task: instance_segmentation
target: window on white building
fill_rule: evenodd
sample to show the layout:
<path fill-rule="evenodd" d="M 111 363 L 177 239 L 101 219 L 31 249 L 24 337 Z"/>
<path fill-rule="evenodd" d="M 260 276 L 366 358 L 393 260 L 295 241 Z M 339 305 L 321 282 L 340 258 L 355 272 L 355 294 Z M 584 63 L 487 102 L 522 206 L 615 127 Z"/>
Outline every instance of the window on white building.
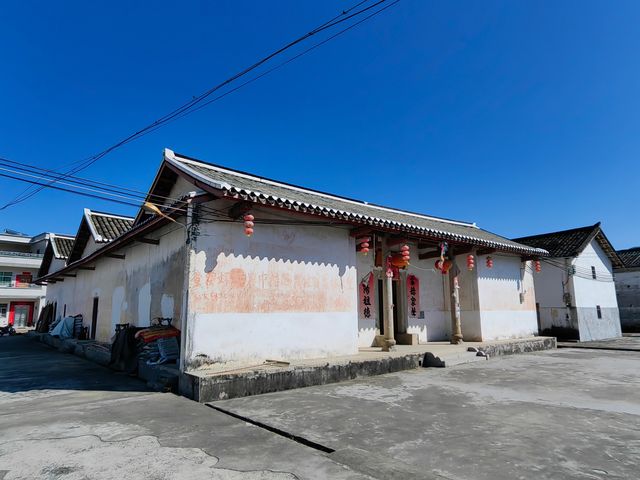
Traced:
<path fill-rule="evenodd" d="M 596 270 L 595 266 L 591 266 L 591 268 L 592 278 L 595 279 L 597 278 L 596 271 Z"/>
<path fill-rule="evenodd" d="M 11 286 L 12 274 L 12 272 L 0 272 L 0 287 L 7 287 Z"/>
<path fill-rule="evenodd" d="M 598 304 L 596 307 L 597 313 L 597 317 L 598 319 L 602 319 L 602 315 L 601 308 Z"/>

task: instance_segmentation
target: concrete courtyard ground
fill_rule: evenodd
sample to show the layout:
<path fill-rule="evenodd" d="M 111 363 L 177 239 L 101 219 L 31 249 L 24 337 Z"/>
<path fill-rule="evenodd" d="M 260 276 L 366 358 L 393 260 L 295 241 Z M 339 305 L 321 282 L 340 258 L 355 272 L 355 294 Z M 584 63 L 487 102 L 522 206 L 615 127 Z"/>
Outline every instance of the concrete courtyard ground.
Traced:
<path fill-rule="evenodd" d="M 148 391 L 143 383 L 71 355 L 62 353 L 24 337 L 0 337 L 0 480 L 27 479 L 69 480 L 134 479 L 231 479 L 272 480 L 301 478 L 362 480 L 368 478 L 329 458 L 323 453 L 173 394 Z"/>
<path fill-rule="evenodd" d="M 174 395 L 148 391 L 140 382 L 22 337 L 0 338 L 0 479 L 207 479 L 402 479 L 406 478 L 473 479 L 637 479 L 640 462 L 640 352 L 571 349 L 525 354 L 449 368 L 416 370 L 334 384 L 213 403 L 241 419 Z M 321 451 L 282 436 L 286 432 L 325 449 Z M 278 429 L 280 435 L 262 427 Z"/>
<path fill-rule="evenodd" d="M 214 406 L 306 438 L 336 450 L 336 456 L 372 467 L 370 473 L 389 478 L 419 478 L 427 472 L 451 479 L 495 480 L 508 479 L 640 479 L 640 352 L 563 349 L 514 356 L 444 369 L 415 370 L 336 384 L 218 402 Z M 407 473 L 403 476 L 392 476 L 395 467 Z"/>

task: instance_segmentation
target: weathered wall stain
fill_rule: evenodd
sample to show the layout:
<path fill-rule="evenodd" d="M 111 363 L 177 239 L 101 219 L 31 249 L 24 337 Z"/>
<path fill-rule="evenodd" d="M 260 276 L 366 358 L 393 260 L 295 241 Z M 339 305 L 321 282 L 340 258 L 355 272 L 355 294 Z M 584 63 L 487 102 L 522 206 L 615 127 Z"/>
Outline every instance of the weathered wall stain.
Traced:
<path fill-rule="evenodd" d="M 351 269 L 340 277 L 337 265 L 309 264 L 302 262 L 283 262 L 265 258 L 236 256 L 220 253 L 217 257 L 216 268 L 208 273 L 200 271 L 195 273 L 192 286 L 192 311 L 204 313 L 236 313 L 305 312 L 333 312 L 348 311 L 355 308 L 354 299 L 356 288 L 355 269 Z"/>

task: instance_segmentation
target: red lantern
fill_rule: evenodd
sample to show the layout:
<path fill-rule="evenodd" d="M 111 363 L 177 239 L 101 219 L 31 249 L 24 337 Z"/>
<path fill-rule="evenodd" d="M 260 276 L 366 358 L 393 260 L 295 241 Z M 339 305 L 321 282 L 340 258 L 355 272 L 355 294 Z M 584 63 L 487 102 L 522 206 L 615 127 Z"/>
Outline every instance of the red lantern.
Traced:
<path fill-rule="evenodd" d="M 357 251 L 362 253 L 366 255 L 370 250 L 370 237 L 361 237 L 356 240 L 357 248 L 356 246 Z"/>
<path fill-rule="evenodd" d="M 244 230 L 245 234 L 249 237 L 253 234 L 254 230 L 253 228 L 254 226 L 254 216 L 251 214 L 245 214 L 243 218 L 244 222 Z"/>
<path fill-rule="evenodd" d="M 493 267 L 493 260 L 491 256 L 487 256 L 486 261 L 486 265 L 488 269 L 492 269 Z"/>
<path fill-rule="evenodd" d="M 453 263 L 451 260 L 447 259 L 443 262 L 442 267 L 442 273 L 445 274 L 450 270 L 453 265 Z"/>
<path fill-rule="evenodd" d="M 397 254 L 392 254 L 390 257 L 390 262 L 392 266 L 399 268 L 404 268 L 408 265 L 409 261 L 408 261 L 407 257 L 404 256 L 396 253 Z"/>
<path fill-rule="evenodd" d="M 453 266 L 453 262 L 451 260 L 447 259 L 443 261 L 439 259 L 435 261 L 435 267 L 438 271 L 439 269 L 443 275 L 447 273 L 451 268 Z"/>
<path fill-rule="evenodd" d="M 475 265 L 475 264 L 474 256 L 471 254 L 468 255 L 467 256 L 467 267 L 469 271 L 472 271 Z"/>
<path fill-rule="evenodd" d="M 541 262 L 539 260 L 535 260 L 534 265 L 535 270 L 537 273 L 541 272 Z"/>
<path fill-rule="evenodd" d="M 410 247 L 407 245 L 403 245 L 400 250 L 401 250 L 401 254 L 404 260 L 408 263 L 410 260 Z"/>

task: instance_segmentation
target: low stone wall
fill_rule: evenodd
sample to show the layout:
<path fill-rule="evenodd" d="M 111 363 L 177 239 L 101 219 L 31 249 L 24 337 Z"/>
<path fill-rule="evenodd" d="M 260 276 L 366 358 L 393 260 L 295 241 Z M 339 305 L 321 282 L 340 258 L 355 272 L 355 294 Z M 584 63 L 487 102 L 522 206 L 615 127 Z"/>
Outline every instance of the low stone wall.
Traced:
<path fill-rule="evenodd" d="M 40 333 L 33 331 L 26 334 L 30 338 L 50 346 L 64 353 L 70 353 L 104 366 L 108 365 L 110 361 L 110 352 L 104 348 L 104 343 L 100 349 L 98 342 L 91 340 L 63 339 L 58 338 L 45 333 Z"/>
<path fill-rule="evenodd" d="M 505 343 L 489 344 L 483 345 L 481 349 L 490 357 L 503 356 L 522 353 L 527 353 L 544 350 L 555 349 L 557 346 L 556 337 L 539 337 L 531 340 L 521 340 Z"/>
<path fill-rule="evenodd" d="M 70 353 L 98 364 L 108 367 L 110 362 L 111 355 L 107 344 L 101 343 L 91 340 L 62 339 L 43 333 L 39 333 L 32 331 L 26 335 L 32 339 L 50 346 L 64 353 Z M 176 365 L 148 365 L 143 360 L 139 360 L 137 377 L 145 381 L 149 387 L 159 391 L 178 391 L 178 383 L 179 371 Z"/>
<path fill-rule="evenodd" d="M 270 372 L 264 371 L 254 371 L 237 374 L 220 375 L 208 377 L 197 376 L 186 373 L 180 377 L 180 394 L 202 403 L 212 401 L 246 396 L 338 382 L 357 378 L 363 376 L 377 375 L 399 371 L 418 368 L 423 354 L 414 354 L 406 356 L 359 362 L 351 362 L 344 364 L 333 364 L 328 363 L 321 366 L 302 367 Z"/>
<path fill-rule="evenodd" d="M 241 373 L 205 376 L 183 373 L 180 377 L 179 391 L 182 395 L 202 403 L 318 385 L 340 382 L 361 377 L 377 375 L 418 368 L 422 365 L 425 352 L 371 360 L 353 361 L 346 363 L 327 363 L 316 366 L 301 366 L 272 371 L 266 370 L 255 370 Z M 533 339 L 483 344 L 480 348 L 491 357 L 538 351 L 556 348 L 556 339 L 551 337 L 541 337 Z"/>

